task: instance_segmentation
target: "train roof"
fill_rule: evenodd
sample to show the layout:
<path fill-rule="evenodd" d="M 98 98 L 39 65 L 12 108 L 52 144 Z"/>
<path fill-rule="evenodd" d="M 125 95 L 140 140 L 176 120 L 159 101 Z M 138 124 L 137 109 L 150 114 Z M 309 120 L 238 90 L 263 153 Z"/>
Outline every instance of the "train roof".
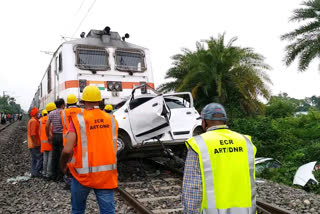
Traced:
<path fill-rule="evenodd" d="M 86 37 L 81 38 L 64 42 L 63 44 L 81 45 L 85 45 L 100 46 L 107 47 L 122 48 L 126 49 L 131 48 L 135 49 L 148 50 L 148 49 L 131 43 L 127 42 L 121 38 L 118 32 L 107 31 L 105 30 L 90 30 Z"/>

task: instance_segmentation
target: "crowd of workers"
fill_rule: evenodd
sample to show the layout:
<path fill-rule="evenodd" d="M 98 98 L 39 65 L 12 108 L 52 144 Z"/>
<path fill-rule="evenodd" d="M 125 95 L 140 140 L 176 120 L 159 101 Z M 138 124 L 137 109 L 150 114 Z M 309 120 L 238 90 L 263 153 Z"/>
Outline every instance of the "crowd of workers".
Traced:
<path fill-rule="evenodd" d="M 12 114 L 9 113 L 7 114 L 3 112 L 0 112 L 0 122 L 3 126 L 4 125 L 8 122 L 9 123 L 10 121 L 10 123 L 15 121 L 17 120 L 21 120 L 22 118 L 22 113 L 16 114 L 12 113 Z"/>
<path fill-rule="evenodd" d="M 42 111 L 40 120 L 38 120 L 38 108 L 33 108 L 30 113 L 31 118 L 28 124 L 28 146 L 30 150 L 32 159 L 31 173 L 33 177 L 41 177 L 61 182 L 63 173 L 66 181 L 71 180 L 71 202 L 73 214 L 85 213 L 87 196 L 92 188 L 95 193 L 101 213 L 115 213 L 114 196 L 114 189 L 118 187 L 117 160 L 117 149 L 118 123 L 111 113 L 113 106 L 107 105 L 104 112 L 98 108 L 102 99 L 100 91 L 96 86 L 88 86 L 84 89 L 81 99 L 85 107 L 80 109 L 77 105 L 78 100 L 75 95 L 70 94 L 67 98 L 67 109 L 62 98 L 53 103 L 47 103 L 46 109 Z M 182 193 L 182 204 L 184 208 L 184 213 L 199 213 L 216 214 L 220 213 L 237 214 L 256 214 L 254 162 L 256 150 L 249 137 L 230 130 L 226 125 L 227 115 L 223 106 L 216 103 L 210 103 L 201 111 L 202 127 L 206 132 L 198 136 L 192 137 L 185 142 L 188 150 L 185 166 Z"/>

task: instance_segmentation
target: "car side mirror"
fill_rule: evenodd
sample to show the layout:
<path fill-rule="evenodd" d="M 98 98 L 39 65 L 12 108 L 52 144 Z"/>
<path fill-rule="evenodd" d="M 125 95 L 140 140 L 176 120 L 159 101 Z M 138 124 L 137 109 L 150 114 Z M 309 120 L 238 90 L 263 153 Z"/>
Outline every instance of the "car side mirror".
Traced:
<path fill-rule="evenodd" d="M 127 113 L 128 113 L 128 109 L 125 109 L 124 112 Z"/>

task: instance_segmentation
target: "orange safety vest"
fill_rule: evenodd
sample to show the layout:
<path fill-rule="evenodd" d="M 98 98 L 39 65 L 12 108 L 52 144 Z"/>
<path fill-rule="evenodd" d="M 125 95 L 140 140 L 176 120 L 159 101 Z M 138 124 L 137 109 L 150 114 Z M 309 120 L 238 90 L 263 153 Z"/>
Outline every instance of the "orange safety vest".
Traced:
<path fill-rule="evenodd" d="M 71 119 L 71 117 L 73 114 L 77 114 L 84 111 L 82 110 L 84 109 L 77 107 L 70 107 L 61 111 L 60 112 L 61 120 L 63 128 L 63 146 L 65 146 L 67 134 L 69 128 L 69 124 Z"/>
<path fill-rule="evenodd" d="M 69 170 L 75 179 L 84 186 L 96 189 L 113 189 L 118 186 L 117 173 L 117 161 L 116 157 L 117 151 L 118 124 L 116 120 L 106 113 L 99 109 L 94 109 L 90 110 L 86 110 L 82 113 L 72 115 L 71 118 L 75 128 L 77 137 L 77 141 L 73 150 L 73 157 L 70 163 L 68 163 Z"/>
<path fill-rule="evenodd" d="M 54 150 L 52 148 L 52 144 L 49 143 L 47 138 L 45 129 L 48 118 L 48 116 L 43 116 L 45 117 L 40 118 L 39 123 L 40 121 L 40 127 L 39 129 L 40 133 L 41 149 L 41 153 L 43 153 L 43 151 L 50 151 Z M 50 125 L 50 129 L 52 132 L 52 128 Z"/>

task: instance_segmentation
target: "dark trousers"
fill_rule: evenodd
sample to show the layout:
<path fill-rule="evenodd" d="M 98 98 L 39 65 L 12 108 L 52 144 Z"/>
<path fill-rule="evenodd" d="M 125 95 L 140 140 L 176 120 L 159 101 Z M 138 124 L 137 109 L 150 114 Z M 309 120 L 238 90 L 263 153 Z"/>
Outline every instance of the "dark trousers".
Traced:
<path fill-rule="evenodd" d="M 62 172 L 60 168 L 60 158 L 63 147 L 63 137 L 62 133 L 53 133 L 52 146 L 53 146 L 52 157 L 52 170 L 53 174 L 52 177 L 57 180 L 62 179 Z"/>
<path fill-rule="evenodd" d="M 43 163 L 43 156 L 41 152 L 40 151 L 40 147 L 35 147 L 37 148 L 32 148 L 30 149 L 31 157 L 31 176 L 35 176 L 36 177 L 41 176 L 41 172 Z"/>

